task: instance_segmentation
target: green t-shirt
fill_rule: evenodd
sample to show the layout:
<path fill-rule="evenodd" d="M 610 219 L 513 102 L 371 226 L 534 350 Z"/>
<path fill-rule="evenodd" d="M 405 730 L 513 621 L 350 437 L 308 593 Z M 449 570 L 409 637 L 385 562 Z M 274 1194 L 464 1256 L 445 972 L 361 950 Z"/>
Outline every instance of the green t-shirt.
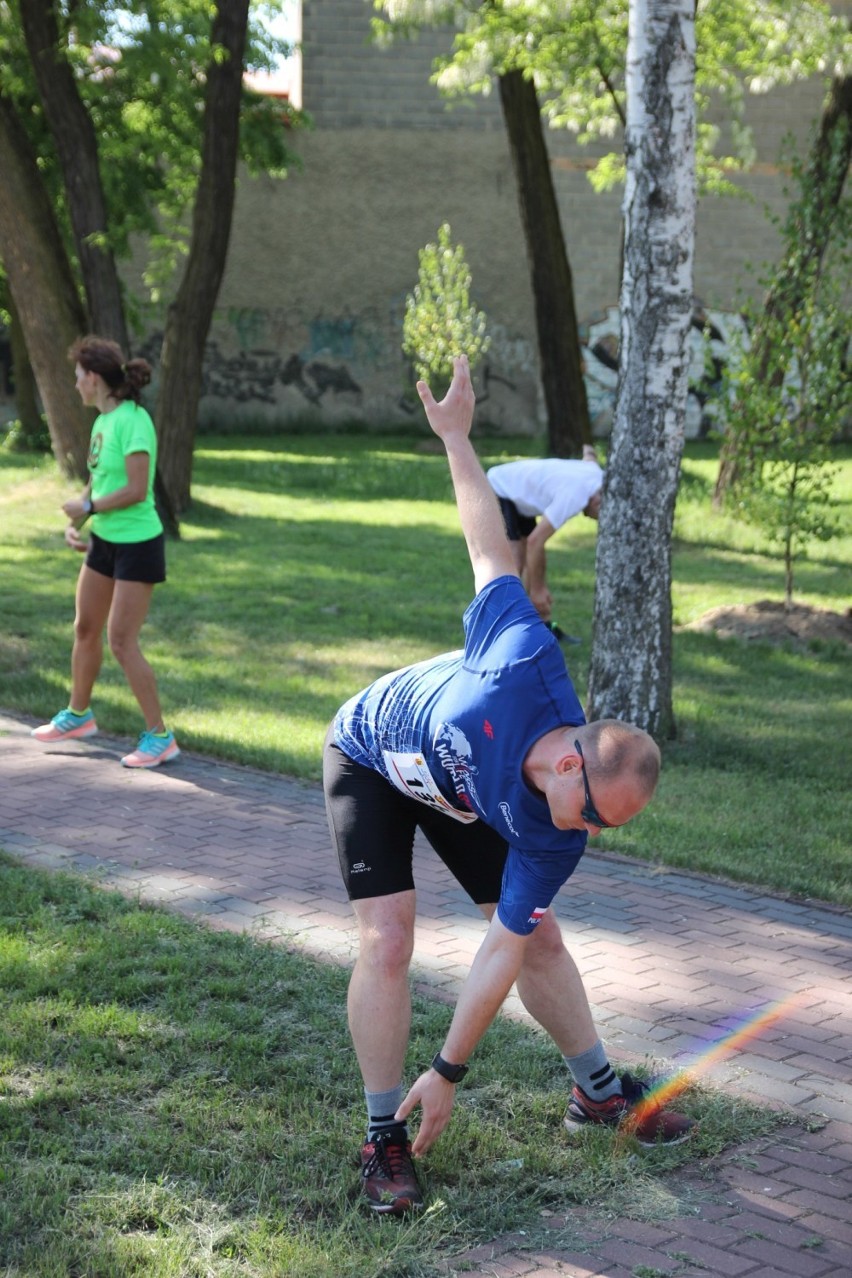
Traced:
<path fill-rule="evenodd" d="M 99 415 L 93 424 L 87 464 L 91 475 L 91 498 L 95 502 L 125 486 L 128 481 L 125 460 L 129 454 L 144 452 L 150 457 L 147 495 L 142 501 L 126 508 L 98 513 L 92 517 L 91 527 L 98 536 L 115 543 L 133 543 L 152 539 L 164 530 L 155 506 L 153 494 L 157 452 L 156 434 L 151 417 L 144 408 L 129 400 L 123 402 L 110 412 Z"/>

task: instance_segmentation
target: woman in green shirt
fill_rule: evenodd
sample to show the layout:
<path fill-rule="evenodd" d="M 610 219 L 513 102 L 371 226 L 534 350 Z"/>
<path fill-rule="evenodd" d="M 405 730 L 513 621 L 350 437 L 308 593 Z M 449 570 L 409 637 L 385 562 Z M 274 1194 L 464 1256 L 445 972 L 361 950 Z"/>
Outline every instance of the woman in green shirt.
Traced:
<path fill-rule="evenodd" d="M 89 698 L 102 663 L 104 627 L 110 648 L 122 668 L 147 724 L 136 749 L 120 761 L 127 767 L 155 767 L 181 754 L 173 735 L 164 725 L 154 673 L 139 647 L 139 634 L 148 612 L 155 584 L 166 580 L 163 526 L 152 498 L 158 445 L 152 419 L 139 401 L 142 389 L 151 379 L 151 367 L 144 359 L 125 360 L 118 344 L 90 335 L 75 342 L 68 354 L 75 364 L 76 386 L 84 404 L 100 410 L 91 431 L 88 462 L 90 479 L 81 496 L 67 501 L 62 508 L 70 522 L 64 533 L 67 546 L 86 556 L 78 578 L 72 669 L 72 686 L 69 706 L 31 734 L 43 742 L 89 737 L 98 731 Z M 80 531 L 88 519 L 90 531 L 88 540 Z"/>

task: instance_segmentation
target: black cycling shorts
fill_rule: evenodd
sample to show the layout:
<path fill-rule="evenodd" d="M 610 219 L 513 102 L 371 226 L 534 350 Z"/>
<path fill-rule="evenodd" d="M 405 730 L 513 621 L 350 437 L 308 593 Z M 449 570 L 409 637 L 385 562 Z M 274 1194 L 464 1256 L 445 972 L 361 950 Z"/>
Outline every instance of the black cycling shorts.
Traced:
<path fill-rule="evenodd" d="M 107 541 L 90 531 L 90 542 L 85 561 L 87 567 L 111 579 L 152 584 L 162 583 L 166 580 L 165 539 L 163 532 L 151 539 L 134 543 L 118 543 Z"/>
<path fill-rule="evenodd" d="M 518 541 L 530 535 L 536 526 L 536 518 L 522 514 L 512 500 L 504 497 L 498 497 L 508 540 L 513 541 Z"/>
<path fill-rule="evenodd" d="M 465 824 L 432 809 L 400 792 L 378 772 L 353 761 L 335 745 L 330 730 L 324 746 L 324 786 L 329 826 L 350 901 L 407 891 L 415 888 L 412 870 L 414 834 L 418 826 L 448 869 L 475 904 L 492 904 L 499 900 L 508 844 L 494 829 L 480 820 Z"/>

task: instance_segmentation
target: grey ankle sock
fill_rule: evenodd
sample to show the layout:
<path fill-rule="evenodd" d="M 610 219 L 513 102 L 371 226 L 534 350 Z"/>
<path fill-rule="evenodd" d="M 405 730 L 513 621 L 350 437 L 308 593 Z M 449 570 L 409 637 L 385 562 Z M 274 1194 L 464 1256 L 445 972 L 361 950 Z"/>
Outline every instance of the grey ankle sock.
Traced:
<path fill-rule="evenodd" d="M 594 1047 L 576 1057 L 562 1056 L 577 1084 L 589 1098 L 600 1101 L 621 1093 L 621 1085 L 609 1061 L 600 1039 Z"/>
<path fill-rule="evenodd" d="M 397 1087 L 381 1092 L 370 1092 L 365 1089 L 365 1098 L 367 1106 L 368 1122 L 367 1138 L 370 1142 L 381 1132 L 394 1127 L 403 1129 L 407 1132 L 406 1123 L 397 1121 L 395 1117 L 396 1112 L 402 1102 L 403 1092 L 401 1082 Z"/>

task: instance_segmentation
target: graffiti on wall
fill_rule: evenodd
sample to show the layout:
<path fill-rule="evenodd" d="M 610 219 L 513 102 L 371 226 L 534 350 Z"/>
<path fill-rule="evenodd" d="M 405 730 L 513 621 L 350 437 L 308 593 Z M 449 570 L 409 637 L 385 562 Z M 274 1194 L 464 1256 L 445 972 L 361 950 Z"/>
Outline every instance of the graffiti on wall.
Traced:
<path fill-rule="evenodd" d="M 201 395 L 207 405 L 249 416 L 255 409 L 283 423 L 299 412 L 299 406 L 331 417 L 343 411 L 368 420 L 373 414 L 410 416 L 419 406 L 415 396 L 404 393 L 406 365 L 401 352 L 399 307 L 392 302 L 384 318 L 376 313 L 305 316 L 284 309 L 232 308 L 217 313 L 205 353 Z M 496 326 L 493 346 L 477 377 L 477 395 L 486 416 L 496 425 L 516 432 L 540 421 L 540 396 L 535 349 Z M 720 385 L 734 329 L 743 331 L 742 317 L 696 306 L 690 336 L 690 361 L 686 437 L 704 437 L 714 425 L 712 396 Z M 581 326 L 587 392 L 594 434 L 607 435 L 612 425 L 617 385 L 619 332 L 619 309 L 611 306 Z M 140 352 L 156 366 L 163 334 L 152 333 Z"/>
<path fill-rule="evenodd" d="M 704 438 L 716 426 L 714 397 L 720 389 L 725 368 L 730 356 L 732 336 L 736 333 L 745 341 L 745 323 L 740 315 L 707 309 L 696 303 L 693 313 L 689 337 L 689 386 L 686 414 L 685 434 L 687 438 Z M 620 331 L 620 314 L 617 307 L 611 307 L 583 327 L 584 341 L 585 379 L 594 434 L 608 434 L 612 424 L 616 398 Z"/>
<path fill-rule="evenodd" d="M 357 412 L 362 405 L 364 374 L 373 377 L 390 364 L 394 364 L 392 376 L 398 376 L 399 353 L 388 340 L 389 325 L 373 312 L 330 316 L 321 314 L 308 319 L 295 311 L 282 308 L 231 307 L 217 311 L 205 351 L 202 381 L 202 399 L 229 402 L 243 409 L 281 407 L 285 398 L 293 408 L 292 391 L 306 407 L 316 408 L 331 400 L 345 399 L 349 408 Z M 139 353 L 156 365 L 163 333 L 150 333 Z"/>

